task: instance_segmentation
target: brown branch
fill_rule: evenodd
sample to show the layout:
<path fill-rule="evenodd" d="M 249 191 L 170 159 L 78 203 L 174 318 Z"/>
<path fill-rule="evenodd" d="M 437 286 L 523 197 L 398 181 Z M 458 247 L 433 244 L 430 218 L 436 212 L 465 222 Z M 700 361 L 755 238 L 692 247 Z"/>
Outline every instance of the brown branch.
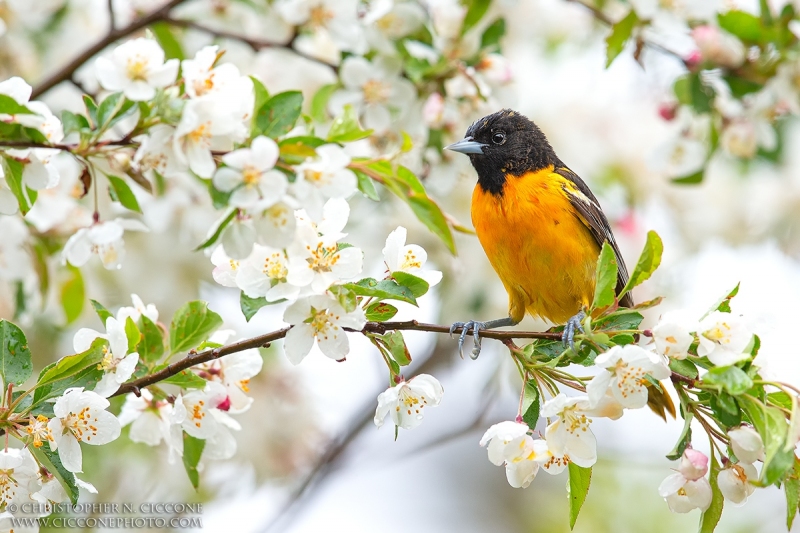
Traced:
<path fill-rule="evenodd" d="M 73 76 L 74 72 L 93 57 L 118 40 L 139 31 L 152 24 L 163 20 L 168 17 L 170 10 L 187 0 L 170 0 L 165 5 L 145 16 L 135 20 L 130 24 L 122 28 L 117 29 L 112 26 L 108 33 L 103 38 L 81 53 L 68 63 L 38 84 L 33 89 L 31 98 L 35 99 L 62 82 L 67 81 Z"/>
<path fill-rule="evenodd" d="M 277 340 L 284 338 L 290 326 L 269 333 L 216 348 L 208 349 L 198 353 L 191 353 L 186 357 L 169 365 L 160 371 L 123 384 L 113 396 L 116 396 L 132 392 L 137 394 L 141 388 L 155 384 L 194 366 L 235 353 L 254 348 L 264 347 Z M 450 333 L 450 326 L 422 323 L 415 320 L 408 321 L 381 322 L 368 322 L 360 332 L 381 334 L 387 331 L 423 331 L 435 333 Z M 490 331 L 480 331 L 481 338 L 502 339 L 524 338 L 556 340 L 561 340 L 561 333 L 556 333 L 521 331 Z M 454 333 L 460 333 L 463 328 L 455 328 Z"/>
<path fill-rule="evenodd" d="M 249 37 L 233 32 L 212 28 L 192 20 L 182 19 L 178 19 L 167 16 L 164 20 L 167 24 L 179 27 L 192 29 L 206 33 L 218 38 L 236 40 L 250 46 L 253 51 L 257 52 L 263 49 L 272 48 L 280 48 L 288 50 L 301 57 L 314 62 L 328 67 L 338 72 L 338 67 L 318 58 L 299 51 L 293 47 L 297 34 L 287 43 L 280 43 Z"/>

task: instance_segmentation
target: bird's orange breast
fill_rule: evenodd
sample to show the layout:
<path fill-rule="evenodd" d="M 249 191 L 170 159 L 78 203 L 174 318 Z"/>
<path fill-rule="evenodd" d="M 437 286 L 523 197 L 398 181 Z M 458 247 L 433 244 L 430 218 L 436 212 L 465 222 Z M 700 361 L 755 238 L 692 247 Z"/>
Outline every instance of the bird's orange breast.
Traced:
<path fill-rule="evenodd" d="M 471 208 L 472 220 L 478 237 L 490 261 L 509 294 L 509 315 L 518 322 L 526 312 L 562 324 L 593 300 L 595 270 L 599 248 L 588 229 L 572 206 L 564 188 L 574 188 L 574 184 L 555 172 L 552 167 L 520 176 L 508 176 L 501 195 L 488 194 L 479 184 L 474 189 Z"/>

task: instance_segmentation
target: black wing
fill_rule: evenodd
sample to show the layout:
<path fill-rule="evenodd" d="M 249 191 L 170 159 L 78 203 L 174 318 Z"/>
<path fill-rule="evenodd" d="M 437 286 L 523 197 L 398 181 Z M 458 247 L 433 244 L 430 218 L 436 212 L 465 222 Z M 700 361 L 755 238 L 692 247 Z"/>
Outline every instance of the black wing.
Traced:
<path fill-rule="evenodd" d="M 615 253 L 618 267 L 617 293 L 621 292 L 628 280 L 629 276 L 625 263 L 614 237 L 608 221 L 600 206 L 598 201 L 584 181 L 575 173 L 565 167 L 556 169 L 555 172 L 574 183 L 580 193 L 565 189 L 572 205 L 589 225 L 589 230 L 600 248 L 607 241 Z M 621 297 L 620 305 L 624 307 L 632 307 L 634 303 L 630 292 Z"/>

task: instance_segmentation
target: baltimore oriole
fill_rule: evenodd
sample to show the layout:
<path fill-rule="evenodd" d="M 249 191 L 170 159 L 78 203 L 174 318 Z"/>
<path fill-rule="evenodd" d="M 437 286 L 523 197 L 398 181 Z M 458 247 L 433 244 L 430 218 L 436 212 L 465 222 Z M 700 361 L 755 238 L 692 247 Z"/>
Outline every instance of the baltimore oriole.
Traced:
<path fill-rule="evenodd" d="M 490 262 L 502 281 L 509 296 L 509 317 L 484 322 L 476 321 L 456 322 L 451 329 L 463 328 L 459 340 L 459 351 L 469 330 L 473 332 L 475 343 L 472 353 L 474 359 L 480 352 L 480 330 L 519 324 L 526 313 L 565 325 L 563 339 L 565 344 L 572 345 L 575 329 L 583 330 L 581 322 L 585 315 L 583 310 L 591 304 L 594 294 L 596 265 L 603 242 L 608 242 L 614 251 L 618 267 L 617 292 L 627 283 L 628 273 L 608 222 L 597 200 L 586 184 L 558 158 L 542 131 L 528 118 L 513 110 L 504 109 L 476 121 L 468 129 L 464 139 L 445 148 L 469 155 L 479 177 L 472 196 L 471 212 L 473 225 Z M 620 305 L 630 307 L 634 302 L 629 293 L 621 298 Z"/>

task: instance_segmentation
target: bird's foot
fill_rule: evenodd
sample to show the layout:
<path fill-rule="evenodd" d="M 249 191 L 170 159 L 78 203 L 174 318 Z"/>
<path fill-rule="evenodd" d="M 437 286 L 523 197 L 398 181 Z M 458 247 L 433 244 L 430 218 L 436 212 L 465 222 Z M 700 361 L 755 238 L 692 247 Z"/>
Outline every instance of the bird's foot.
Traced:
<path fill-rule="evenodd" d="M 574 337 L 576 329 L 583 333 L 584 329 L 581 322 L 586 316 L 585 311 L 581 311 L 569 319 L 565 324 L 562 336 L 562 341 L 564 345 L 569 347 L 574 350 Z"/>
<path fill-rule="evenodd" d="M 452 339 L 453 334 L 458 328 L 462 328 L 459 338 L 458 345 L 460 355 L 463 359 L 463 344 L 470 330 L 472 331 L 474 342 L 474 346 L 469 356 L 474 360 L 477 359 L 481 351 L 481 342 L 480 331 L 483 329 L 487 329 L 487 323 L 485 322 L 471 320 L 466 322 L 454 322 L 450 328 L 450 335 Z"/>

